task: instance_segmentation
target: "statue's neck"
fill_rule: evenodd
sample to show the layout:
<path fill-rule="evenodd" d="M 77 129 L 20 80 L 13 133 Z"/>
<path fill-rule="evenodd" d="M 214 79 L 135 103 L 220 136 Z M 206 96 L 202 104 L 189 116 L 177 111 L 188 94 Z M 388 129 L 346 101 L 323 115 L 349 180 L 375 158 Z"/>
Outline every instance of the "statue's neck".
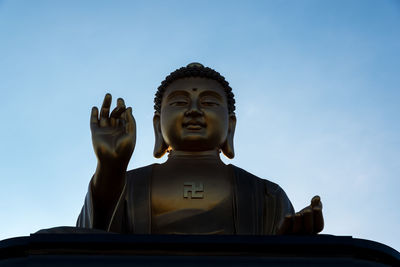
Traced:
<path fill-rule="evenodd" d="M 168 155 L 168 161 L 183 160 L 209 160 L 223 163 L 222 162 L 220 158 L 220 152 L 216 150 L 204 151 L 179 151 L 173 150 L 175 151 L 171 151 Z"/>

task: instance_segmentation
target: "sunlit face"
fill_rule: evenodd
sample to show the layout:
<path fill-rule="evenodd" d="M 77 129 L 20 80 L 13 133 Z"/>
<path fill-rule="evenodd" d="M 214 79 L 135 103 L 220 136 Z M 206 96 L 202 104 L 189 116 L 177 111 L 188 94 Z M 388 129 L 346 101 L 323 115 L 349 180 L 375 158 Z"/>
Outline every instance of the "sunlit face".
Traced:
<path fill-rule="evenodd" d="M 161 112 L 161 129 L 162 135 L 165 141 L 173 150 L 186 151 L 200 151 L 215 150 L 219 149 L 227 137 L 229 120 L 228 108 L 226 94 L 224 89 L 218 82 L 207 78 L 192 77 L 179 79 L 175 81 L 167 87 L 162 99 Z"/>

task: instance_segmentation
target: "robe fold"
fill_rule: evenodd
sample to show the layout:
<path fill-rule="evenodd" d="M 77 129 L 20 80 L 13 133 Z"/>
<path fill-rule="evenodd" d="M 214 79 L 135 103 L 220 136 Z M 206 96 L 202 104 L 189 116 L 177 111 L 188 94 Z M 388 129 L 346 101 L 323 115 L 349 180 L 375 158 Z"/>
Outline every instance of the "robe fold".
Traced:
<path fill-rule="evenodd" d="M 288 214 L 294 214 L 294 210 L 292 205 L 285 192 L 275 183 L 259 178 L 252 174 L 240 168 L 233 165 L 228 165 L 233 171 L 234 175 L 233 180 L 233 219 L 235 234 L 246 235 L 266 235 L 275 234 L 281 220 Z M 126 183 L 119 200 L 116 206 L 108 227 L 109 232 L 137 234 L 151 234 L 151 180 L 154 164 L 129 171 L 126 173 Z M 91 189 L 89 185 L 89 189 L 85 199 L 84 205 L 78 218 L 77 225 L 79 227 L 93 228 L 93 213 L 95 212 L 93 208 Z"/>

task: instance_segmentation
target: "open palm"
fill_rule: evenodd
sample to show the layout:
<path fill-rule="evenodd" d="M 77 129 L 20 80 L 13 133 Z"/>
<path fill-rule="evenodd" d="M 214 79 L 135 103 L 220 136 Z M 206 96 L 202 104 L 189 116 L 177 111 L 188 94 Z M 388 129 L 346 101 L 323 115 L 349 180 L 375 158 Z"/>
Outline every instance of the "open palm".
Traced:
<path fill-rule="evenodd" d="M 102 165 L 112 169 L 118 169 L 122 168 L 126 169 L 135 146 L 136 140 L 136 125 L 131 108 L 126 108 L 122 98 L 118 98 L 116 107 L 109 115 L 112 98 L 110 94 L 106 94 L 100 111 L 100 115 L 97 107 L 92 108 L 90 123 L 91 127 L 93 147 L 99 162 Z"/>

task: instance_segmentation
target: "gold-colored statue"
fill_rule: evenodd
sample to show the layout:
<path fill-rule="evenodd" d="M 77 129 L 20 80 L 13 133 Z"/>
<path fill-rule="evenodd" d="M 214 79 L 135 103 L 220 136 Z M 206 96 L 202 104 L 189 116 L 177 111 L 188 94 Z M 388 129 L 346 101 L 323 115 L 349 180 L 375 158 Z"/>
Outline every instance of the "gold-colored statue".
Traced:
<path fill-rule="evenodd" d="M 116 106 L 110 114 L 111 94 L 106 94 L 100 113 L 95 106 L 91 114 L 91 127 L 93 144 L 98 160 L 97 169 L 91 181 L 82 211 L 78 219 L 77 226 L 122 233 L 149 234 L 254 234 L 258 235 L 271 234 L 315 234 L 323 229 L 322 205 L 318 196 L 312 198 L 311 205 L 296 214 L 285 193 L 279 186 L 269 181 L 261 179 L 233 165 L 225 165 L 220 158 L 220 151 L 229 158 L 234 158 L 234 149 L 233 142 L 236 122 L 234 97 L 228 82 L 217 72 L 198 63 L 192 63 L 187 66 L 179 69 L 167 76 L 158 89 L 155 99 L 155 112 L 153 120 L 155 136 L 154 156 L 160 158 L 168 151 L 168 160 L 162 164 L 155 164 L 126 172 L 136 141 L 136 124 L 130 107 L 126 108 L 124 100 L 119 98 Z"/>

